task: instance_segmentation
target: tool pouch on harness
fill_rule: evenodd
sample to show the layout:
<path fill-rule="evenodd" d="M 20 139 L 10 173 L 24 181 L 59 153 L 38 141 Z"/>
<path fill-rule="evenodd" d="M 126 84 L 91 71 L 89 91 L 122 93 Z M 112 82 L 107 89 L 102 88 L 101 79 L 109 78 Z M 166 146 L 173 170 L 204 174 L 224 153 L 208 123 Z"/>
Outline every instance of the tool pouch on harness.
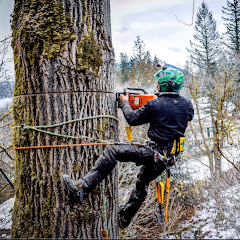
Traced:
<path fill-rule="evenodd" d="M 181 137 L 179 138 L 174 140 L 172 148 L 170 154 L 173 155 L 180 153 L 178 152 L 182 152 L 184 151 L 185 137 Z"/>
<path fill-rule="evenodd" d="M 180 137 L 172 141 L 167 143 L 163 145 L 161 144 L 156 144 L 153 146 L 151 147 L 154 149 L 158 152 L 155 157 L 155 162 L 162 161 L 166 164 L 166 165 L 171 166 L 176 163 L 176 162 L 179 158 L 179 153 L 184 151 L 184 149 L 185 137 Z"/>
<path fill-rule="evenodd" d="M 174 139 L 172 147 L 169 155 L 170 157 L 170 161 L 168 165 L 170 166 L 174 164 L 176 164 L 176 162 L 179 158 L 179 153 L 183 152 L 184 151 L 185 137 L 180 137 L 176 139 Z"/>

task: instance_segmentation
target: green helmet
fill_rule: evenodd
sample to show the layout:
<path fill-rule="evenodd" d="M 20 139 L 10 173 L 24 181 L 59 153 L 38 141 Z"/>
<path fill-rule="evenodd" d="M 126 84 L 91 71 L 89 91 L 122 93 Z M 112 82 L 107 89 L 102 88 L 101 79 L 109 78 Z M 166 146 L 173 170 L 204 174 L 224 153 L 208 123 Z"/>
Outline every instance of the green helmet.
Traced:
<path fill-rule="evenodd" d="M 157 72 L 154 77 L 157 79 L 161 87 L 160 90 L 162 92 L 176 92 L 181 90 L 184 85 L 184 75 L 178 70 L 174 68 L 167 68 L 167 69 Z"/>

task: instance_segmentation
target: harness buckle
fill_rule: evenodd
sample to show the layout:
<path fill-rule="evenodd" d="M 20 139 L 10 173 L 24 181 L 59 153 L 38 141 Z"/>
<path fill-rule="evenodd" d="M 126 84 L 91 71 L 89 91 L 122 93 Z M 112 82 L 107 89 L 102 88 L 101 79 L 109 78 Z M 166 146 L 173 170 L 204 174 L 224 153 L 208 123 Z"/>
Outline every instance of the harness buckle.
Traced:
<path fill-rule="evenodd" d="M 154 142 L 150 140 L 145 140 L 144 143 L 144 145 L 149 146 L 147 147 L 153 148 L 157 147 L 157 143 Z"/>
<path fill-rule="evenodd" d="M 169 160 L 167 156 L 167 150 L 163 150 L 163 155 L 164 153 L 163 158 L 164 162 L 167 166 L 169 161 Z"/>

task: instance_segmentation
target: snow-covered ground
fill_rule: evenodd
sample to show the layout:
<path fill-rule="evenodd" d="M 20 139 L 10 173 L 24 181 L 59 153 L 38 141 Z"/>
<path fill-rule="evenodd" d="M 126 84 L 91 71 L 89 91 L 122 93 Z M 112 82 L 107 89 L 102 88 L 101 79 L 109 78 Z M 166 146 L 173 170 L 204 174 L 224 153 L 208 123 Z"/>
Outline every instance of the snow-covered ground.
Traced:
<path fill-rule="evenodd" d="M 0 205 L 0 233 L 5 230 L 10 230 L 12 225 L 12 212 L 14 204 L 15 198 L 15 197 L 6 201 Z M 1 233 L 0 239 L 4 239 L 9 238 L 11 237 L 5 233 L 3 233 L 2 235 Z"/>
<path fill-rule="evenodd" d="M 215 202 L 211 195 L 207 189 L 204 190 L 203 194 L 205 201 L 201 205 L 196 207 L 194 215 L 189 219 L 182 222 L 180 224 L 176 230 L 176 234 L 167 236 L 161 235 L 161 238 L 177 239 L 181 238 L 182 239 L 240 239 L 240 184 L 235 183 L 231 184 L 226 184 L 223 188 L 222 197 L 224 205 L 223 208 L 223 213 L 224 217 L 223 220 L 219 220 L 217 215 Z M 11 216 L 15 198 L 12 198 L 0 205 L 0 239 L 10 238 L 8 234 L 12 224 Z M 201 163 L 208 164 L 207 159 L 201 156 L 201 162 L 192 160 L 191 160 L 192 178 L 200 181 L 209 177 L 209 169 Z M 235 149 L 231 157 L 234 161 L 239 159 L 239 150 Z M 223 169 L 226 170 L 233 166 L 223 159 Z M 228 175 L 233 174 L 229 171 Z M 133 174 L 132 172 L 128 172 L 128 174 Z M 228 153 L 228 157 L 230 157 L 230 153 Z"/>
<path fill-rule="evenodd" d="M 205 194 L 208 196 L 207 201 L 203 202 L 197 210 L 192 218 L 180 224 L 177 230 L 178 234 L 177 233 L 177 238 L 184 239 L 240 239 L 240 185 L 234 185 L 223 192 L 224 213 L 225 217 L 222 221 L 218 220 L 217 222 L 217 214 L 215 206 L 215 202 L 210 196 L 207 190 Z M 176 235 L 172 235 L 167 237 L 175 240 Z"/>
<path fill-rule="evenodd" d="M 217 222 L 217 214 L 215 206 L 215 202 L 212 198 L 207 189 L 204 194 L 207 200 L 200 205 L 202 206 L 198 206 L 193 217 L 185 221 L 180 224 L 177 230 L 177 234 L 165 236 L 160 236 L 163 238 L 176 239 L 240 239 L 240 185 L 236 184 L 226 189 L 223 191 L 224 215 L 224 220 L 220 221 L 219 219 Z M 8 230 L 11 229 L 11 223 L 12 225 L 11 216 L 15 198 L 12 198 L 0 205 L 0 231 L 4 229 Z M 8 236 L 5 233 L 0 236 L 1 239 L 11 238 Z"/>
<path fill-rule="evenodd" d="M 224 195 L 225 202 L 224 211 L 225 217 L 223 221 L 216 221 L 217 215 L 215 208 L 215 204 L 214 200 L 210 197 L 207 191 L 205 193 L 208 197 L 208 201 L 203 202 L 201 206 L 196 210 L 195 215 L 191 219 L 181 223 L 178 228 L 178 235 L 162 236 L 163 238 L 176 239 L 174 238 L 189 239 L 240 239 L 240 185 L 235 185 L 225 190 Z M 5 230 L 11 229 L 12 219 L 11 221 L 11 216 L 15 198 L 12 198 L 0 205 L 0 230 L 7 229 Z M 9 238 L 5 233 L 0 236 L 0 238 L 4 239 Z"/>

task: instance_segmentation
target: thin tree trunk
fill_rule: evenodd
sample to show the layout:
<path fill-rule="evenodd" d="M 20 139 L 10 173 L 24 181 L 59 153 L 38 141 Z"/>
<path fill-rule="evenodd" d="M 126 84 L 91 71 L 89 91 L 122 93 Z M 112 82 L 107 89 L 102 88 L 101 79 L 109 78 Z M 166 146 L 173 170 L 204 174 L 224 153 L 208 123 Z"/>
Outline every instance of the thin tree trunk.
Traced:
<path fill-rule="evenodd" d="M 15 5 L 12 23 L 15 70 L 15 85 L 13 107 L 14 126 L 23 124 L 31 126 L 49 125 L 90 116 L 103 115 L 111 115 L 116 116 L 113 75 L 114 61 L 114 55 L 111 42 L 110 4 L 108 0 L 15 0 Z M 101 231 L 104 227 L 103 193 L 99 185 L 80 206 L 78 199 L 69 198 L 65 193 L 60 174 L 64 172 L 77 179 L 87 173 L 99 155 L 100 148 L 96 147 L 83 147 L 58 148 L 29 150 L 16 150 L 15 188 L 16 196 L 13 217 L 12 238 L 102 238 Z M 117 139 L 117 122 L 113 119 L 103 118 L 71 123 L 58 127 L 51 128 L 47 130 L 55 133 L 76 136 L 86 136 L 96 138 Z M 14 129 L 13 142 L 14 146 L 30 146 L 80 143 L 82 141 L 49 135 L 35 131 Z M 116 170 L 106 179 L 105 186 L 107 225 L 108 234 L 110 238 L 118 238 L 117 213 L 117 174 Z"/>

